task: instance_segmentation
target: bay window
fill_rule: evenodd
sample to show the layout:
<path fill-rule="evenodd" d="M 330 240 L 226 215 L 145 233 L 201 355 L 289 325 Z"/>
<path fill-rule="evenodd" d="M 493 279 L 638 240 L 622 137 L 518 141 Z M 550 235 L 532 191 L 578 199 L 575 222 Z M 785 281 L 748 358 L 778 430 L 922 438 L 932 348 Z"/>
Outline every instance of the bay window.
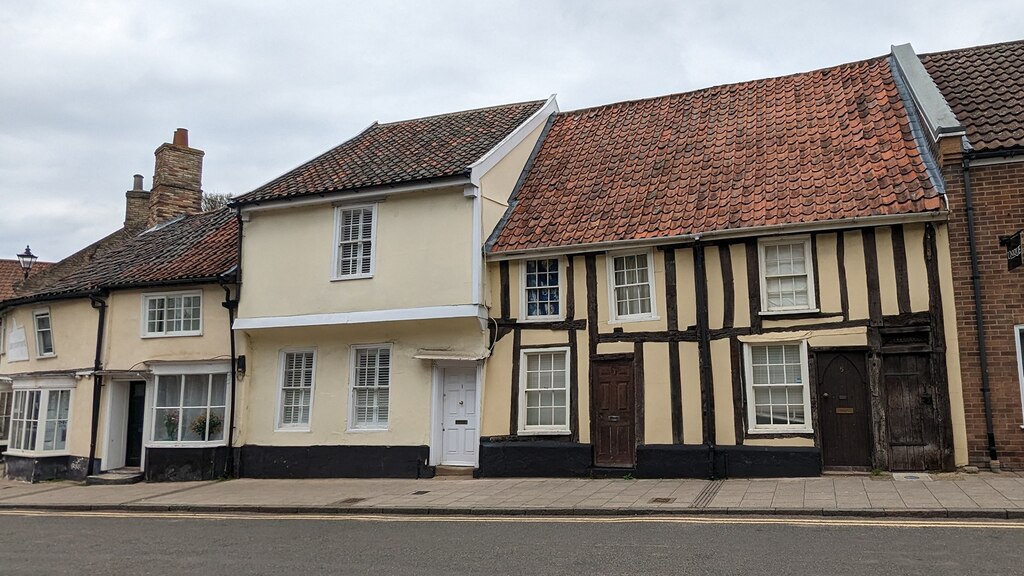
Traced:
<path fill-rule="evenodd" d="M 154 444 L 193 443 L 223 443 L 225 438 L 227 399 L 227 373 L 204 374 L 157 375 L 153 407 L 152 440 Z"/>
<path fill-rule="evenodd" d="M 10 421 L 10 437 L 8 441 L 8 450 L 15 452 L 64 452 L 67 448 L 69 415 L 72 390 L 68 389 L 18 389 L 13 391 L 13 402 Z"/>

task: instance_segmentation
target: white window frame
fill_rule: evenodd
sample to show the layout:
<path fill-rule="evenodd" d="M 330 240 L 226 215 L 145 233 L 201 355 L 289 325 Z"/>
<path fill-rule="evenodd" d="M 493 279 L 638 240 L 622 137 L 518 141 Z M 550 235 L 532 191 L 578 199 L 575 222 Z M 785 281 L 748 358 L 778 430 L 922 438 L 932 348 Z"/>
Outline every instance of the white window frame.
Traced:
<path fill-rule="evenodd" d="M 11 419 L 13 411 L 13 400 L 14 392 L 10 385 L 0 384 L 0 446 L 4 446 L 8 445 L 10 435 Z"/>
<path fill-rule="evenodd" d="M 167 371 L 161 370 L 155 374 L 151 381 L 151 400 L 147 400 L 147 418 L 151 423 L 144 435 L 144 446 L 148 448 L 212 447 L 217 446 L 226 446 L 229 433 L 232 390 L 230 373 L 218 371 L 201 371 L 198 366 L 194 369 L 185 369 L 177 371 Z M 225 375 L 225 392 L 224 417 L 222 421 L 222 438 L 218 440 L 155 440 L 156 427 L 163 424 L 157 416 L 157 410 L 173 408 L 169 406 L 157 406 L 157 402 L 159 386 L 159 378 L 166 377 L 183 378 L 187 376 L 205 376 L 208 380 L 208 391 L 212 389 L 211 377 L 217 375 Z M 184 391 L 183 386 L 180 382 L 178 408 L 182 414 L 185 408 L 199 408 L 197 407 L 184 407 Z M 205 405 L 208 412 L 215 407 L 211 402 L 209 391 Z M 179 439 L 184 425 L 179 415 L 178 433 Z"/>
<path fill-rule="evenodd" d="M 193 290 L 191 291 L 181 291 L 143 294 L 141 303 L 142 309 L 140 316 L 141 338 L 156 338 L 190 336 L 201 336 L 203 332 L 204 302 L 202 290 Z M 167 299 L 176 297 L 199 297 L 199 329 L 193 330 L 167 331 L 166 306 Z M 165 317 L 164 321 L 165 331 L 161 332 L 149 332 L 149 302 L 160 298 L 164 299 L 164 307 Z"/>
<path fill-rule="evenodd" d="M 758 240 L 759 278 L 761 305 L 760 315 L 782 315 L 786 314 L 816 312 L 818 311 L 814 282 L 815 275 L 814 264 L 812 257 L 811 242 L 810 236 L 793 236 L 789 237 L 776 237 Z M 803 244 L 806 269 L 808 304 L 804 306 L 794 306 L 769 308 L 768 303 L 766 272 L 767 268 L 766 259 L 766 250 L 767 246 L 790 245 Z"/>
<path fill-rule="evenodd" d="M 22 422 L 36 422 L 36 439 L 33 447 L 28 449 L 14 447 L 13 433 L 9 435 L 6 452 L 13 455 L 26 456 L 60 456 L 69 454 L 69 445 L 71 441 L 71 433 L 73 429 L 74 403 L 74 387 L 37 386 L 35 387 L 15 387 L 12 396 L 12 412 L 10 421 L 11 431 L 13 432 L 14 416 L 13 407 L 19 393 L 25 394 L 38 393 L 40 396 L 38 413 L 34 419 L 18 419 Z M 65 427 L 66 435 L 64 449 L 45 449 L 45 429 L 48 421 L 46 417 L 49 407 L 50 395 L 54 392 L 68 392 L 68 412 Z"/>
<path fill-rule="evenodd" d="M 776 342 L 756 342 L 744 343 L 744 370 L 748 425 L 746 430 L 750 434 L 801 433 L 813 433 L 810 399 L 810 390 L 808 352 L 807 341 L 795 341 Z M 753 377 L 752 347 L 759 346 L 784 346 L 787 345 L 799 345 L 801 358 L 801 382 L 803 389 L 804 425 L 757 424 Z"/>
<path fill-rule="evenodd" d="M 395 360 L 392 343 L 381 343 L 377 344 L 362 344 L 350 346 L 349 373 L 349 415 L 347 432 L 369 432 L 389 430 L 392 419 L 391 414 L 391 388 L 392 376 L 394 372 Z M 359 423 L 357 417 L 356 389 L 361 387 L 356 386 L 357 376 L 356 372 L 358 354 L 359 350 L 379 350 L 388 349 L 388 381 L 386 386 L 378 384 L 372 388 L 379 390 L 384 387 L 388 388 L 388 420 L 382 423 L 378 421 L 373 423 Z"/>
<path fill-rule="evenodd" d="M 6 354 L 6 341 L 7 343 L 6 332 L 7 324 L 6 319 L 6 315 L 0 315 L 0 355 Z"/>
<path fill-rule="evenodd" d="M 1024 349 L 1021 348 L 1024 343 L 1024 324 L 1014 326 L 1014 334 L 1016 347 L 1020 390 L 1020 396 L 1022 404 L 1022 410 L 1024 410 Z M 1024 430 L 1024 421 L 1019 425 Z"/>
<path fill-rule="evenodd" d="M 311 428 L 315 399 L 317 364 L 317 348 L 286 348 L 279 351 L 279 362 L 277 395 L 275 415 L 275 432 L 309 432 Z M 288 354 L 312 354 L 312 367 L 309 390 L 310 394 L 309 417 L 307 423 L 287 424 L 282 423 L 283 411 L 283 403 L 285 387 L 285 372 L 287 368 L 286 359 Z"/>
<path fill-rule="evenodd" d="M 377 244 L 378 214 L 377 203 L 371 204 L 347 205 L 335 206 L 334 215 L 334 243 L 332 253 L 333 258 L 332 267 L 332 281 L 372 278 L 375 274 Z M 370 258 L 370 268 L 369 273 L 341 274 L 339 268 L 339 260 L 341 237 L 341 221 L 343 212 L 371 209 Z M 364 238 L 356 242 L 365 242 Z"/>
<path fill-rule="evenodd" d="M 655 274 L 656 264 L 653 248 L 648 250 L 613 252 L 607 253 L 605 265 L 608 285 L 609 323 L 619 323 L 658 320 Z M 648 265 L 648 283 L 650 295 L 650 312 L 630 315 L 618 315 L 615 276 L 615 258 L 646 254 Z"/>
<path fill-rule="evenodd" d="M 566 267 L 564 257 L 552 257 L 524 259 L 519 262 L 520 274 L 520 288 L 519 292 L 520 298 L 519 316 L 520 320 L 528 322 L 535 321 L 556 321 L 565 319 L 565 271 Z M 543 260 L 555 260 L 557 264 L 557 271 L 558 283 L 555 288 L 558 294 L 557 301 L 559 313 L 552 315 L 529 315 L 528 307 L 529 303 L 527 281 L 527 263 Z"/>
<path fill-rule="evenodd" d="M 519 360 L 520 364 L 518 389 L 518 401 L 519 405 L 517 426 L 519 435 L 565 435 L 571 433 L 571 423 L 570 418 L 572 401 L 571 390 L 569 380 L 571 371 L 569 349 L 568 347 L 549 347 L 545 348 L 531 348 L 521 350 Z M 563 354 L 565 359 L 565 425 L 527 425 L 527 388 L 526 390 L 528 356 L 532 354 Z"/>
<path fill-rule="evenodd" d="M 38 309 L 33 311 L 33 331 L 35 338 L 36 354 L 37 358 L 51 358 L 56 356 L 56 349 L 53 331 L 53 318 L 49 309 Z M 42 349 L 41 333 L 38 326 L 38 319 L 44 316 L 48 319 L 49 327 L 44 331 L 49 332 L 51 352 L 43 352 Z"/>

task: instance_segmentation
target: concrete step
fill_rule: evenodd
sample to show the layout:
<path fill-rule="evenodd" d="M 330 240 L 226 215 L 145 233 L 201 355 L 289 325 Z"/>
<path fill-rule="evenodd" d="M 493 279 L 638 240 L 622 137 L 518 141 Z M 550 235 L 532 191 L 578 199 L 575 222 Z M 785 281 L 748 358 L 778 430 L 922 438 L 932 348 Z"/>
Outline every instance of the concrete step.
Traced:
<path fill-rule="evenodd" d="M 127 467 L 118 469 L 106 471 L 86 478 L 86 485 L 124 485 L 137 483 L 142 481 L 143 477 L 142 471 L 136 467 Z"/>
<path fill-rule="evenodd" d="M 464 479 L 473 477 L 474 469 L 472 466 L 453 466 L 439 465 L 435 467 L 435 478 L 443 479 L 447 478 L 456 479 Z"/>

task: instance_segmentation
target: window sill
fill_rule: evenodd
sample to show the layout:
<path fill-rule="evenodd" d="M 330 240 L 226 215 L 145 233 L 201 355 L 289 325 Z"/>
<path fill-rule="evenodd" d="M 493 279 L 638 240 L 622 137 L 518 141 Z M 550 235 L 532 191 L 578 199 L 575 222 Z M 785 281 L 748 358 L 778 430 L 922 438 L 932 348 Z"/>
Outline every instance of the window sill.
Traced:
<path fill-rule="evenodd" d="M 348 428 L 345 433 L 363 433 L 386 432 L 391 429 L 388 427 L 380 427 L 376 428 Z"/>
<path fill-rule="evenodd" d="M 276 433 L 307 433 L 311 432 L 311 427 L 284 427 L 282 428 L 275 428 L 274 431 Z"/>
<path fill-rule="evenodd" d="M 143 339 L 172 338 L 173 337 L 194 337 L 203 335 L 202 330 L 197 332 L 185 332 L 177 333 L 155 334 L 142 334 L 140 337 Z"/>
<path fill-rule="evenodd" d="M 564 316 L 559 315 L 557 316 L 540 316 L 519 318 L 519 323 L 539 323 L 556 322 L 560 322 L 565 320 Z"/>
<path fill-rule="evenodd" d="M 813 429 L 808 428 L 777 427 L 779 428 L 770 428 L 748 429 L 746 434 L 753 435 L 768 435 L 791 434 L 813 434 Z"/>
<path fill-rule="evenodd" d="M 608 319 L 607 324 L 611 325 L 618 324 L 623 324 L 652 321 L 659 321 L 662 319 L 657 315 L 648 315 L 650 316 L 621 317 L 612 319 Z"/>
<path fill-rule="evenodd" d="M 571 431 L 567 428 L 562 429 L 536 430 L 518 430 L 517 435 L 522 436 L 539 436 L 543 435 L 552 436 L 562 436 L 571 434 Z"/>
<path fill-rule="evenodd" d="M 202 448 L 227 446 L 226 441 L 220 440 L 221 441 L 197 442 L 158 442 L 152 441 L 145 443 L 145 448 Z"/>
<path fill-rule="evenodd" d="M 332 277 L 330 281 L 333 282 L 341 282 L 350 280 L 371 279 L 375 276 L 372 274 L 364 274 L 366 275 L 361 275 L 338 277 Z"/>
<path fill-rule="evenodd" d="M 800 309 L 774 310 L 762 311 L 758 312 L 760 316 L 776 316 L 799 315 L 820 314 L 820 308 L 802 308 Z M 834 314 L 828 314 L 828 316 L 841 316 L 842 312 Z"/>
<path fill-rule="evenodd" d="M 36 358 L 37 360 L 41 360 L 54 358 L 58 357 L 56 353 L 51 353 L 53 354 L 47 354 L 37 355 Z"/>
<path fill-rule="evenodd" d="M 54 451 L 42 451 L 34 450 L 30 451 L 14 450 L 5 450 L 3 454 L 17 457 L 30 458 L 60 457 L 70 455 L 70 452 L 66 450 Z"/>

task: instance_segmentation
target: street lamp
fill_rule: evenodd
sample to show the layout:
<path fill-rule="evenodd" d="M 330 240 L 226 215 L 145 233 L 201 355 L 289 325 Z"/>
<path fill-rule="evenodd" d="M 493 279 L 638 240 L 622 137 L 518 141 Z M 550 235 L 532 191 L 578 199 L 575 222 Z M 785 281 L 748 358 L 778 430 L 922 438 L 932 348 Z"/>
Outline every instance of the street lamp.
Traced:
<path fill-rule="evenodd" d="M 31 269 L 38 257 L 31 253 L 31 248 L 27 245 L 23 254 L 17 254 L 18 261 L 24 273 L 24 278 L 27 279 Z"/>

